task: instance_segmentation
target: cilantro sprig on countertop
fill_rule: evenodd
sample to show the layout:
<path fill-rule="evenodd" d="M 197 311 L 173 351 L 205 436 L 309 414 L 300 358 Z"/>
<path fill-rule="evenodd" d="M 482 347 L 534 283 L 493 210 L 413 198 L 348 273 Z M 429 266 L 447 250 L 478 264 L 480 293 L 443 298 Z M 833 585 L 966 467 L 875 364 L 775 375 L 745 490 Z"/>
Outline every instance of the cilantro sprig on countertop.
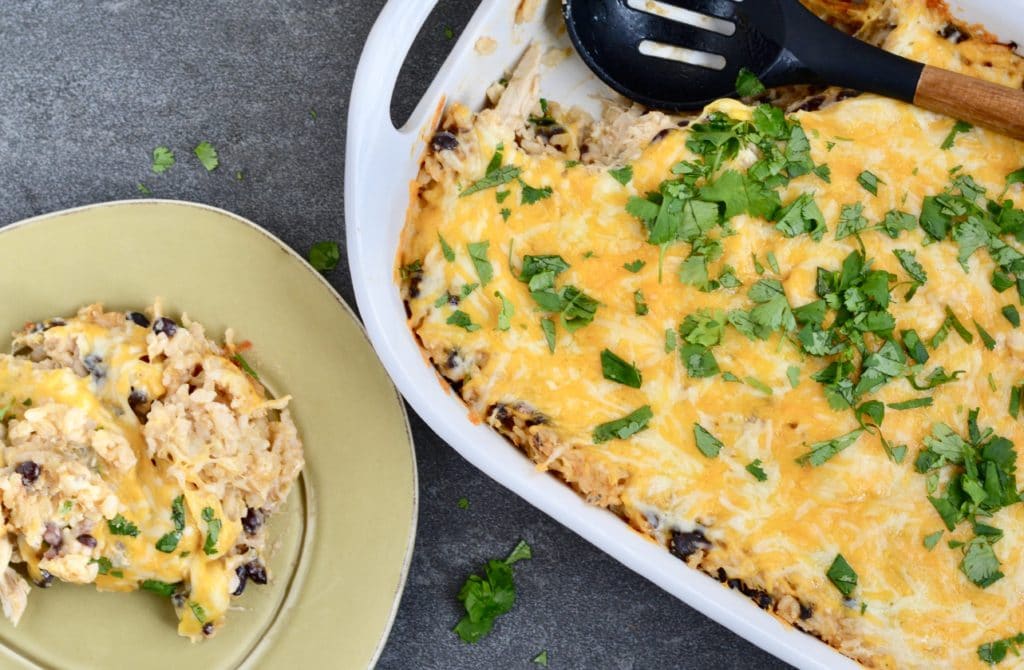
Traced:
<path fill-rule="evenodd" d="M 340 250 L 337 242 L 331 241 L 321 241 L 311 245 L 308 255 L 308 259 L 313 268 L 320 272 L 325 272 L 334 270 L 340 260 Z"/>
<path fill-rule="evenodd" d="M 512 567 L 516 562 L 532 558 L 532 549 L 526 542 L 521 540 L 506 559 L 500 560 L 496 559 L 488 561 L 483 570 L 483 576 L 474 573 L 468 577 L 458 593 L 458 599 L 463 603 L 466 613 L 453 629 L 465 643 L 475 643 L 491 632 L 497 618 L 511 610 L 516 601 L 516 590 Z"/>

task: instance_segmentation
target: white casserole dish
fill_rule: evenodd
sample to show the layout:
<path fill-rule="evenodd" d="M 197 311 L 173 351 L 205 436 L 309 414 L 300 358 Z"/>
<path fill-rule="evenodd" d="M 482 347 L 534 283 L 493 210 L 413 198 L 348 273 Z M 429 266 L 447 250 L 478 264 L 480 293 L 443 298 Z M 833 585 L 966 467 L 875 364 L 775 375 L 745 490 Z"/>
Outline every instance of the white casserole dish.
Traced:
<path fill-rule="evenodd" d="M 406 314 L 394 277 L 396 254 L 409 200 L 410 184 L 417 174 L 426 136 L 430 136 L 439 111 L 448 101 L 457 100 L 475 109 L 483 103 L 485 88 L 513 66 L 530 41 L 568 49 L 558 13 L 559 0 L 546 0 L 531 22 L 514 25 L 515 1 L 484 0 L 404 128 L 394 129 L 388 111 L 393 89 L 407 52 L 437 0 L 389 0 L 370 34 L 355 77 L 348 121 L 345 196 L 348 253 L 357 302 L 371 341 L 393 380 L 417 413 L 440 435 L 476 467 L 626 565 L 706 615 L 779 658 L 801 668 L 855 668 L 860 666 L 821 642 L 762 611 L 748 598 L 685 566 L 662 547 L 637 533 L 612 513 L 591 506 L 553 476 L 538 472 L 531 461 L 489 427 L 470 423 L 463 402 L 445 389 L 406 324 Z M 543 71 L 542 92 L 549 98 L 598 111 L 597 96 L 611 95 L 574 54 Z M 1024 42 L 1024 16 L 1014 10 L 1021 5 L 983 0 L 951 0 L 951 10 L 971 22 L 983 22 L 1002 40 Z M 477 40 L 485 36 L 497 40 L 497 49 L 484 57 L 474 49 Z"/>

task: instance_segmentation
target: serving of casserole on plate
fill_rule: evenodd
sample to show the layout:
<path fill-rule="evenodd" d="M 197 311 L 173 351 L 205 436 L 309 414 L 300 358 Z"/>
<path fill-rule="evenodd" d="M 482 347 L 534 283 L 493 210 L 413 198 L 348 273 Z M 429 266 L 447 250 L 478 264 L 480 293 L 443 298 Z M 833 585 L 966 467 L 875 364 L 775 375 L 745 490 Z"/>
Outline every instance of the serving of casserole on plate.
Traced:
<path fill-rule="evenodd" d="M 531 44 L 512 73 L 491 85 L 483 111 L 452 103 L 429 138 L 399 247 L 396 271 L 413 332 L 439 374 L 465 403 L 472 417 L 504 435 L 542 470 L 556 473 L 591 504 L 609 509 L 681 560 L 748 596 L 760 607 L 869 667 L 966 667 L 1011 658 L 1024 638 L 1022 524 L 1014 445 L 1024 438 L 1021 307 L 1024 296 L 1024 170 L 1024 144 L 887 99 L 847 91 L 799 89 L 716 103 L 690 119 L 609 103 L 599 118 L 539 94 L 544 48 Z M 1020 88 L 1024 61 L 982 31 L 955 20 L 941 3 L 897 0 L 856 3 L 820 1 L 808 5 L 836 24 L 901 55 Z"/>
<path fill-rule="evenodd" d="M 10 298 L 0 305 L 0 331 L 14 334 L 0 353 L 0 448 L 4 458 L 0 481 L 6 533 L 0 550 L 6 569 L 0 600 L 14 623 L 0 619 L 0 666 L 7 668 L 263 668 L 295 663 L 328 667 L 368 667 L 375 662 L 393 618 L 410 556 L 416 509 L 415 468 L 404 410 L 356 319 L 322 277 L 283 243 L 244 219 L 210 207 L 153 200 L 103 204 L 45 216 L 0 229 L 0 290 Z"/>

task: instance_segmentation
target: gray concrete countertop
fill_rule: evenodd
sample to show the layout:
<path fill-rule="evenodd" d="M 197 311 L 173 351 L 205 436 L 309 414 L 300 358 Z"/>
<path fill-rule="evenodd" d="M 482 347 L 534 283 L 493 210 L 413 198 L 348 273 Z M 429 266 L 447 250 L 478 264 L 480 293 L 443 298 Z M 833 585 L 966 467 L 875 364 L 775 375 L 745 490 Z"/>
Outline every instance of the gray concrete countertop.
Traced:
<path fill-rule="evenodd" d="M 260 223 L 303 254 L 316 240 L 344 240 L 343 177 L 346 111 L 351 82 L 363 42 L 384 0 L 6 0 L 0 8 L 0 225 L 66 207 L 139 196 L 140 182 L 156 197 L 192 200 L 228 209 Z M 783 668 L 782 664 L 648 583 L 473 469 L 411 413 L 420 477 L 420 515 L 415 554 L 397 619 L 378 667 L 391 669 L 528 668 L 539 651 L 547 649 L 551 668 Z M 499 620 L 492 634 L 476 645 L 464 645 L 451 631 L 461 612 L 455 596 L 464 578 L 490 558 L 504 556 L 521 537 L 532 544 L 535 558 L 516 567 L 519 598 L 513 611 Z M 408 113 L 450 45 L 446 27 L 456 34 L 477 5 L 476 0 L 442 0 L 418 42 L 417 54 L 394 98 L 397 116 Z M 221 168 L 207 174 L 191 155 L 191 148 L 206 139 L 220 151 Z M 162 176 L 149 172 L 151 150 L 165 144 L 176 152 L 179 164 Z M 345 260 L 328 278 L 354 306 Z M 468 510 L 456 505 L 465 496 Z"/>

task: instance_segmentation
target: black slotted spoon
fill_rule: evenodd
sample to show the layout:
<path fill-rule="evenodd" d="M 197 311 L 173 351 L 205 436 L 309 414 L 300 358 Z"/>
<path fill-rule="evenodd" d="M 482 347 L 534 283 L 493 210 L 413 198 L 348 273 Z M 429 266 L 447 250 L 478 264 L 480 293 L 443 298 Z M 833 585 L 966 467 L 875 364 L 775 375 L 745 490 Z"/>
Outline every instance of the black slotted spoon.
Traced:
<path fill-rule="evenodd" d="M 741 68 L 748 68 L 768 87 L 802 83 L 836 85 L 894 98 L 1024 140 L 1024 92 L 899 57 L 861 41 L 828 25 L 795 0 L 563 0 L 563 12 L 571 39 L 585 62 L 604 82 L 623 95 L 649 107 L 674 111 L 697 110 L 718 98 L 736 95 L 736 80 Z"/>

